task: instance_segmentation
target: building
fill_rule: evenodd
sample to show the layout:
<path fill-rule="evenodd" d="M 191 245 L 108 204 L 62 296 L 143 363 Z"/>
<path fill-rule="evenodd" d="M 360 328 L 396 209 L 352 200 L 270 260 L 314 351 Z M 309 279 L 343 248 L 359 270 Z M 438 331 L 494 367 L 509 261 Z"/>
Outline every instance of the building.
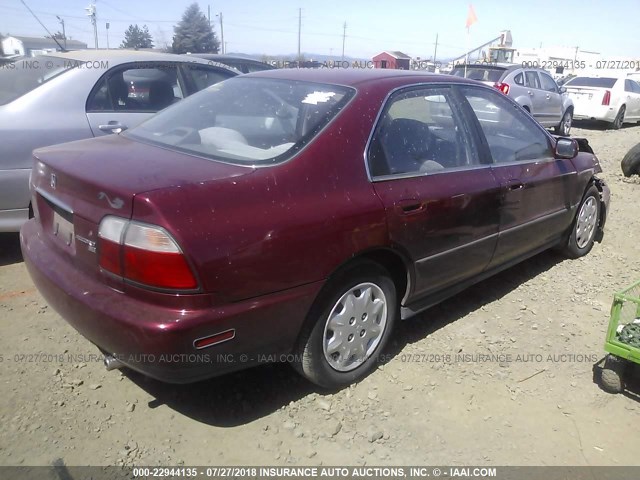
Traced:
<path fill-rule="evenodd" d="M 385 51 L 373 57 L 374 68 L 410 70 L 411 57 L 399 51 Z"/>
<path fill-rule="evenodd" d="M 2 50 L 5 56 L 33 56 L 62 50 L 53 38 L 36 37 L 12 36 L 8 36 L 2 39 Z M 64 47 L 69 50 L 78 50 L 87 49 L 87 44 L 76 40 L 65 40 L 59 39 L 58 42 Z"/>

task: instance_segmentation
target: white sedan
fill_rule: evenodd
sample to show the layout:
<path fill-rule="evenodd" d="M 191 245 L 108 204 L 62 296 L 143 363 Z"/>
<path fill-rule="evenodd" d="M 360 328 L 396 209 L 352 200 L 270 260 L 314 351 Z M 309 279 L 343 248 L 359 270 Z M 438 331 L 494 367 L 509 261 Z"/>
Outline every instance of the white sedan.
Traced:
<path fill-rule="evenodd" d="M 565 83 L 568 95 L 574 102 L 574 120 L 597 120 L 611 123 L 614 130 L 622 127 L 623 123 L 629 123 L 640 122 L 640 84 L 631 78 L 624 76 L 616 77 L 608 76 L 604 77 L 592 76 L 578 76 Z"/>

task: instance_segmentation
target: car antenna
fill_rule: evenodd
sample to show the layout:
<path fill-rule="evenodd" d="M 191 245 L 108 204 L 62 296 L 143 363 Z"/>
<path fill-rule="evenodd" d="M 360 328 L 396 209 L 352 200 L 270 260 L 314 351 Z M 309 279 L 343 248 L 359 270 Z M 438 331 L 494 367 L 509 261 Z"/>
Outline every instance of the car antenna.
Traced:
<path fill-rule="evenodd" d="M 21 0 L 21 2 L 28 10 L 33 16 L 36 19 L 49 35 L 56 43 L 60 48 L 62 52 L 67 52 L 68 50 L 62 46 L 46 27 L 35 14 L 25 2 L 24 0 Z"/>

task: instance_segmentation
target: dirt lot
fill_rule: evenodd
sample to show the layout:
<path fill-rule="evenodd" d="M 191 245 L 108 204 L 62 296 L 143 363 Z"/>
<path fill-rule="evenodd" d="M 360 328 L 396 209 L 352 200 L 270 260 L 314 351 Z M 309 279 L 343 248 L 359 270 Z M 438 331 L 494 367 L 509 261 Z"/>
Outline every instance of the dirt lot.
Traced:
<path fill-rule="evenodd" d="M 387 364 L 358 385 L 330 395 L 301 380 L 287 365 L 270 365 L 194 385 L 170 386 L 131 373 L 107 372 L 95 356 L 97 350 L 48 307 L 32 285 L 21 258 L 16 236 L 0 236 L 0 455 L 0 465 L 45 465 L 60 460 L 68 465 L 97 464 L 179 465 L 266 464 L 338 464 L 639 465 L 640 382 L 636 380 L 629 395 L 607 395 L 593 382 L 592 365 L 603 357 L 603 344 L 613 292 L 640 278 L 640 249 L 639 180 L 623 180 L 619 164 L 626 151 L 640 140 L 640 125 L 606 132 L 598 128 L 573 129 L 574 136 L 587 136 L 606 169 L 603 177 L 612 189 L 612 206 L 604 240 L 586 258 L 569 262 L 552 253 L 545 253 L 482 283 L 398 327 Z M 65 361 L 30 361 L 28 354 L 63 354 Z M 503 362 L 490 361 L 478 355 L 502 354 Z"/>

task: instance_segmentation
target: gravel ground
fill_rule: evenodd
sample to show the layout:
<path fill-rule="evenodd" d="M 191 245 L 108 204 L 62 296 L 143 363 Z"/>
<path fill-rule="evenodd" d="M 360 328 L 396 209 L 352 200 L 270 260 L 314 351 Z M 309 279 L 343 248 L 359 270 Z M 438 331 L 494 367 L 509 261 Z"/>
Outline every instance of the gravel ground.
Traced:
<path fill-rule="evenodd" d="M 640 277 L 640 220 L 637 203 L 640 181 L 623 179 L 619 164 L 626 151 L 640 141 L 640 125 L 615 131 L 585 126 L 571 133 L 587 137 L 600 158 L 613 195 L 604 241 L 584 259 L 569 261 L 547 252 L 481 283 L 412 320 L 399 325 L 385 365 L 360 384 L 330 395 L 299 378 L 287 365 L 268 365 L 193 385 L 179 386 L 165 385 L 133 373 L 105 372 L 95 348 L 49 308 L 35 289 L 24 267 L 15 235 L 0 235 L 0 384 L 0 465 L 46 465 L 56 461 L 71 465 L 123 465 L 340 464 L 639 465 L 640 383 L 636 376 L 627 395 L 608 395 L 593 382 L 593 365 L 604 356 L 603 347 L 612 294 Z M 63 355 L 63 362 L 28 357 L 38 353 Z M 500 355 L 501 362 L 484 356 Z"/>

